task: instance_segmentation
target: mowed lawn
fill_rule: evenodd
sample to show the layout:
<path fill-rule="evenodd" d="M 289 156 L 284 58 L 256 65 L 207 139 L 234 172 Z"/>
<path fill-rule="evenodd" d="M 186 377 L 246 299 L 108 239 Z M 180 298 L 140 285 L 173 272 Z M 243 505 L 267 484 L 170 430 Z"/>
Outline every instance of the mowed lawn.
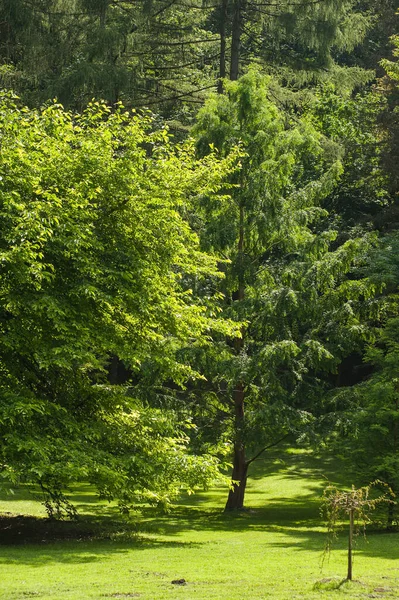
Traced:
<path fill-rule="evenodd" d="M 327 530 L 320 516 L 320 500 L 326 480 L 342 482 L 335 474 L 338 466 L 308 454 L 285 451 L 280 461 L 275 454 L 256 464 L 248 485 L 247 502 L 249 511 L 233 515 L 224 515 L 222 511 L 226 496 L 226 489 L 216 489 L 187 498 L 168 515 L 160 516 L 150 509 L 124 522 L 114 507 L 98 502 L 90 488 L 80 485 L 73 494 L 82 514 L 81 521 L 72 526 L 62 522 L 53 531 L 47 522 L 30 524 L 20 517 L 21 528 L 11 532 L 8 521 L 4 521 L 0 549 L 0 598 L 10 600 L 33 598 L 44 600 L 78 600 L 115 598 L 167 599 L 258 600 L 266 598 L 285 600 L 300 598 L 399 598 L 399 534 L 370 531 L 366 539 L 358 536 L 354 566 L 354 583 L 342 582 L 346 574 L 345 533 L 339 537 L 328 561 L 320 568 Z M 43 510 L 36 500 L 27 500 L 26 491 L 19 491 L 13 496 L 1 496 L 0 513 L 43 515 Z M 170 583 L 184 578 L 186 585 Z"/>

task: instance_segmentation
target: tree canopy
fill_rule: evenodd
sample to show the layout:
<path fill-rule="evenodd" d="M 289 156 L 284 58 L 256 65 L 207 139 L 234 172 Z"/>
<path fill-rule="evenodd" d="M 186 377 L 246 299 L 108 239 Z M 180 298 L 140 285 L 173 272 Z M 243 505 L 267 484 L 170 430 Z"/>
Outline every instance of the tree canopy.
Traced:
<path fill-rule="evenodd" d="M 2 478 L 8 481 L 37 481 L 53 495 L 70 482 L 82 476 L 96 484 L 101 494 L 128 502 L 137 490 L 155 499 L 185 484 L 205 483 L 209 475 L 215 476 L 216 458 L 190 456 L 187 452 L 187 423 L 177 423 L 172 413 L 143 407 L 129 392 L 129 388 L 109 386 L 106 375 L 110 359 L 116 354 L 133 374 L 149 355 L 162 363 L 170 379 L 180 384 L 195 373 L 175 358 L 175 348 L 190 339 L 192 344 L 207 344 L 213 330 L 229 332 L 233 326 L 211 315 L 206 304 L 194 301 L 192 292 L 179 284 L 185 275 L 221 277 L 215 258 L 202 252 L 184 214 L 197 195 L 208 192 L 217 199 L 224 173 L 233 167 L 237 157 L 221 160 L 214 155 L 197 160 L 191 142 L 172 148 L 166 129 L 153 131 L 151 118 L 124 111 L 122 106 L 112 112 L 103 104 L 94 102 L 80 116 L 65 112 L 61 106 L 53 103 L 41 110 L 28 110 L 9 94 L 2 96 L 0 184 L 1 210 L 1 403 L 0 413 Z"/>
<path fill-rule="evenodd" d="M 191 490 L 218 477 L 223 459 L 230 455 L 233 465 L 227 508 L 243 508 L 248 467 L 282 440 L 332 449 L 343 447 L 362 487 L 377 477 L 397 489 L 396 375 L 397 357 L 398 102 L 397 23 L 394 0 L 217 0 L 4 0 L 0 5 L 0 213 L 0 473 L 5 486 L 23 481 L 41 484 L 49 512 L 71 511 L 63 491 L 74 481 L 86 479 L 106 498 L 117 498 L 125 511 L 137 499 L 167 504 L 183 487 Z"/>

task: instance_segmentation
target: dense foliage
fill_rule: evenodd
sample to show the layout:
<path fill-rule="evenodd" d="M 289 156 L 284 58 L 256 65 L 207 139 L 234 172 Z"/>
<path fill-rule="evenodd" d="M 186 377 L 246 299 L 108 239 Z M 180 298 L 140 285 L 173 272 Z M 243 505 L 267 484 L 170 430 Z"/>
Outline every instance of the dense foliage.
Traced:
<path fill-rule="evenodd" d="M 172 149 L 166 130 L 151 131 L 151 118 L 125 112 L 122 106 L 112 113 L 104 104 L 93 103 L 80 115 L 72 115 L 54 103 L 39 111 L 22 108 L 12 96 L 3 94 L 1 114 L 0 211 L 1 249 L 1 366 L 0 381 L 1 475 L 7 481 L 38 481 L 56 500 L 65 484 L 82 477 L 96 484 L 101 494 L 128 502 L 136 491 L 150 499 L 159 500 L 183 485 L 203 484 L 216 473 L 216 458 L 189 456 L 186 451 L 188 422 L 178 423 L 172 413 L 143 407 L 123 388 L 107 384 L 108 364 L 115 354 L 133 374 L 148 356 L 162 363 L 170 379 L 179 383 L 194 373 L 174 358 L 174 349 L 187 339 L 205 344 L 212 329 L 229 332 L 229 324 L 211 318 L 206 306 L 195 302 L 190 291 L 179 286 L 186 273 L 219 276 L 215 259 L 200 251 L 197 238 L 184 217 L 191 199 L 204 191 L 217 197 L 221 176 L 236 160 L 219 161 L 214 155 L 200 161 L 195 159 L 191 142 Z"/>
<path fill-rule="evenodd" d="M 386 48 L 394 19 L 393 15 L 396 5 L 393 1 L 324 0 L 320 2 L 305 0 L 220 0 L 213 2 L 189 0 L 68 0 L 3 0 L 0 7 L 0 73 L 4 84 L 17 90 L 27 102 L 36 104 L 56 96 L 62 103 L 81 109 L 94 97 L 100 97 L 112 103 L 121 100 L 127 105 L 154 107 L 170 117 L 185 120 L 196 111 L 210 89 L 217 87 L 219 77 L 235 79 L 253 62 L 260 63 L 268 73 L 278 77 L 284 86 L 288 83 L 296 89 L 306 88 L 318 81 L 330 80 L 340 89 L 351 90 L 354 85 L 371 79 L 378 60 Z"/>
<path fill-rule="evenodd" d="M 39 482 L 46 495 L 49 512 L 71 510 L 62 491 L 73 481 L 87 479 L 107 498 L 117 498 L 125 509 L 137 498 L 165 504 L 183 487 L 192 489 L 217 477 L 219 460 L 230 453 L 234 467 L 227 508 L 243 508 L 248 466 L 282 440 L 344 449 L 359 486 L 379 477 L 398 492 L 397 289 L 398 159 L 398 49 L 396 5 L 392 0 L 266 0 L 171 0 L 3 0 L 0 7 L 0 145 L 0 395 L 0 476 L 8 486 L 20 481 Z M 390 504 L 389 524 L 394 522 L 394 505 Z M 173 140 L 164 122 L 176 133 Z"/>
<path fill-rule="evenodd" d="M 251 72 L 227 86 L 226 94 L 213 97 L 199 113 L 196 130 L 199 148 L 206 148 L 211 143 L 227 154 L 233 142 L 240 140 L 246 152 L 228 205 L 220 212 L 211 201 L 204 206 L 206 228 L 203 234 L 204 245 L 216 250 L 230 260 L 222 286 L 225 301 L 223 313 L 238 321 L 245 320 L 241 338 L 236 340 L 230 352 L 228 343 L 210 379 L 217 395 L 216 381 L 224 391 L 218 400 L 232 417 L 231 430 L 235 448 L 232 480 L 241 482 L 230 494 L 229 508 L 242 508 L 248 465 L 268 447 L 289 434 L 306 435 L 320 409 L 319 399 L 326 385 L 321 376 L 322 372 L 334 371 L 339 361 L 357 345 L 363 334 L 359 299 L 363 304 L 373 293 L 373 288 L 364 280 L 350 281 L 346 276 L 368 246 L 368 237 L 348 240 L 333 250 L 331 244 L 336 240 L 338 232 L 327 220 L 327 212 L 321 205 L 337 186 L 342 170 L 338 148 L 324 139 L 307 118 L 289 120 L 267 97 L 267 82 L 257 72 Z M 246 448 L 252 449 L 252 457 L 247 457 Z"/>

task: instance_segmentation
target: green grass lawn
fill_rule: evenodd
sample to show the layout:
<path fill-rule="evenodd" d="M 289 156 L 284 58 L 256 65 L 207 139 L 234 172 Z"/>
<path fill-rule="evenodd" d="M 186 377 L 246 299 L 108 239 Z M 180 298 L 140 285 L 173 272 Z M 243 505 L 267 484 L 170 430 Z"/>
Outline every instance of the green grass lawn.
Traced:
<path fill-rule="evenodd" d="M 340 536 L 322 571 L 320 566 L 325 540 L 325 529 L 319 515 L 320 499 L 326 476 L 332 481 L 340 480 L 334 474 L 334 465 L 305 453 L 286 452 L 282 463 L 269 458 L 257 464 L 248 485 L 247 505 L 251 510 L 234 515 L 224 515 L 222 511 L 227 490 L 217 489 L 186 498 L 169 515 L 161 516 L 148 509 L 124 523 L 114 507 L 98 503 L 91 489 L 80 485 L 72 494 L 83 515 L 81 522 L 71 529 L 69 524 L 59 524 L 59 528 L 48 535 L 46 521 L 36 532 L 35 542 L 23 543 L 25 536 L 23 529 L 16 535 L 18 543 L 6 545 L 7 531 L 2 531 L 3 542 L 0 546 L 0 598 L 10 600 L 37 598 L 41 600 L 75 600 L 119 598 L 206 600 L 259 600 L 269 598 L 279 600 L 306 598 L 399 598 L 399 534 L 370 532 L 366 540 L 358 538 L 355 558 L 353 583 L 341 583 L 346 574 L 345 535 Z M 38 501 L 27 500 L 26 491 L 22 490 L 13 496 L 0 499 L 0 513 L 40 515 L 44 513 Z M 171 580 L 186 579 L 187 585 L 173 585 Z M 66 533 L 71 539 L 53 540 Z"/>

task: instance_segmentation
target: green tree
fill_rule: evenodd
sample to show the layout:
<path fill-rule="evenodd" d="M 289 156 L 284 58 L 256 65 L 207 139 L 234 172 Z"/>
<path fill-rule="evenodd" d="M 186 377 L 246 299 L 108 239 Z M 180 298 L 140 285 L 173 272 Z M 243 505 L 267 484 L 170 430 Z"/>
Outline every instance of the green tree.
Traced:
<path fill-rule="evenodd" d="M 225 266 L 226 276 L 221 286 L 215 284 L 223 293 L 223 311 L 228 317 L 245 323 L 241 337 L 218 343 L 209 360 L 203 359 L 212 386 L 205 389 L 205 395 L 233 441 L 233 457 L 232 486 L 225 509 L 243 508 L 248 467 L 265 450 L 290 434 L 304 435 L 321 412 L 320 397 L 326 383 L 319 375 L 324 371 L 333 371 L 343 356 L 351 351 L 361 338 L 363 330 L 357 304 L 372 293 L 364 280 L 347 280 L 346 275 L 368 241 L 352 239 L 331 252 L 330 244 L 336 237 L 336 231 L 322 226 L 328 213 L 319 204 L 335 188 L 342 170 L 337 147 L 325 140 L 307 119 L 292 119 L 279 110 L 268 98 L 268 81 L 254 71 L 226 85 L 226 94 L 212 97 L 200 112 L 196 129 L 198 150 L 205 155 L 211 143 L 227 156 L 232 145 L 240 142 L 245 152 L 240 172 L 233 177 L 231 199 L 219 207 L 205 197 L 202 208 L 203 248 L 217 252 L 231 262 Z"/>
<path fill-rule="evenodd" d="M 320 80 L 333 79 L 338 87 L 351 90 L 356 83 L 368 81 L 374 73 L 360 68 L 356 61 L 348 61 L 347 57 L 363 40 L 377 10 L 371 1 L 364 6 L 352 0 L 326 0 L 319 2 L 304 0 L 282 0 L 266 2 L 255 0 L 221 0 L 215 3 L 186 0 L 162 1 L 132 0 L 4 0 L 0 7 L 0 29 L 2 41 L 0 48 L 0 75 L 4 85 L 16 88 L 31 105 L 56 97 L 66 105 L 81 109 L 94 97 L 100 97 L 111 103 L 121 100 L 128 106 L 152 106 L 166 115 L 189 121 L 210 90 L 218 84 L 221 92 L 223 78 L 237 79 L 252 62 L 260 63 L 267 72 L 278 75 L 283 86 L 308 87 Z"/>
<path fill-rule="evenodd" d="M 355 227 L 369 229 L 372 222 L 378 222 L 391 200 L 389 192 L 389 181 L 386 173 L 382 166 L 382 157 L 387 147 L 387 136 L 381 124 L 381 117 L 386 108 L 386 103 L 381 95 L 373 90 L 356 94 L 352 96 L 339 94 L 332 86 L 322 86 L 316 90 L 307 112 L 315 125 L 328 139 L 340 145 L 343 150 L 342 162 L 343 166 L 343 173 L 338 184 L 323 202 L 331 218 L 339 219 L 340 235 L 347 235 L 347 230 Z"/>
<path fill-rule="evenodd" d="M 398 284 L 398 268 L 399 242 L 397 232 L 382 239 L 378 248 L 371 252 L 369 269 L 370 275 L 380 289 L 384 288 L 384 295 L 379 298 L 377 305 L 377 312 L 373 321 L 368 323 L 374 341 L 365 349 L 364 358 L 370 369 L 369 378 L 357 385 L 340 389 L 334 395 L 334 404 L 341 409 L 338 413 L 336 435 L 333 439 L 333 447 L 346 462 L 356 481 L 363 484 L 373 478 L 385 482 L 396 495 L 399 491 L 399 381 L 397 376 L 399 359 L 399 351 L 398 336 L 399 328 L 397 288 Z M 387 524 L 390 529 L 397 518 L 397 511 L 393 502 L 388 507 Z"/>
<path fill-rule="evenodd" d="M 385 59 L 382 61 L 382 65 L 385 69 L 388 75 L 395 81 L 399 81 L 399 62 Z M 399 56 L 399 36 L 397 35 L 392 37 L 392 41 L 395 47 L 394 56 Z"/>
<path fill-rule="evenodd" d="M 364 77 L 358 69 L 342 69 L 339 65 L 340 54 L 350 51 L 361 42 L 369 26 L 369 13 L 359 9 L 357 2 L 337 0 L 323 2 L 277 0 L 264 1 L 250 0 L 235 0 L 230 3 L 223 0 L 227 8 L 225 15 L 231 14 L 231 26 L 230 79 L 237 79 L 244 63 L 261 60 L 267 70 L 280 74 L 286 80 L 303 84 L 325 76 L 348 81 L 352 77 Z"/>
<path fill-rule="evenodd" d="M 375 301 L 375 310 L 372 319 L 365 319 L 365 325 L 369 327 L 371 343 L 364 350 L 364 361 L 368 368 L 368 378 L 357 385 L 340 389 L 332 395 L 337 412 L 337 428 L 332 441 L 334 450 L 341 453 L 353 475 L 360 484 L 364 484 L 373 479 L 378 479 L 387 483 L 396 494 L 399 490 L 398 468 L 399 421 L 399 400 L 397 375 L 399 355 L 398 342 L 398 265 L 399 247 L 395 212 L 396 203 L 392 202 L 381 221 L 386 233 L 380 240 L 377 248 L 370 253 L 366 272 L 381 293 Z M 395 121 L 389 123 L 383 118 L 380 125 L 386 127 L 387 140 L 382 163 L 389 176 L 396 151 L 394 141 Z M 395 93 L 392 83 L 399 80 L 397 62 L 385 60 L 383 64 L 391 78 L 390 102 Z M 387 523 L 390 528 L 397 519 L 395 505 L 391 503 L 388 507 Z M 391 194 L 398 187 L 394 177 L 389 182 Z M 393 128 L 387 130 L 387 123 Z"/>
<path fill-rule="evenodd" d="M 113 103 L 122 100 L 126 105 L 135 107 L 164 105 L 164 111 L 174 112 L 176 104 L 190 106 L 202 102 L 207 89 L 215 86 L 215 78 L 211 71 L 217 49 L 217 36 L 206 28 L 206 21 L 211 9 L 198 10 L 198 6 L 190 1 L 164 3 L 157 0 L 153 2 L 121 0 L 44 0 L 5 0 L 0 7 L 0 22 L 3 43 L 0 47 L 0 60 L 4 64 L 2 72 L 3 85 L 11 85 L 32 105 L 57 97 L 64 105 L 82 109 L 94 97 Z"/>
<path fill-rule="evenodd" d="M 387 100 L 387 108 L 381 120 L 388 138 L 388 142 L 383 157 L 383 166 L 388 174 L 391 194 L 396 201 L 399 191 L 399 179 L 397 166 L 399 158 L 399 88 L 398 84 L 399 78 L 399 64 L 397 60 L 391 60 L 385 59 L 380 62 L 386 72 L 386 76 L 380 80 L 380 87 Z M 398 220 L 396 211 L 397 201 L 388 217 L 387 221 L 396 225 Z M 396 35 L 391 38 L 394 46 L 393 54 L 396 58 L 399 54 L 399 36 Z"/>
<path fill-rule="evenodd" d="M 175 494 L 181 485 L 203 484 L 218 471 L 216 458 L 191 456 L 187 451 L 189 421 L 183 422 L 172 412 L 146 408 L 129 391 L 129 387 L 110 386 L 106 379 L 110 357 L 117 355 L 134 374 L 149 355 L 163 367 L 169 379 L 179 384 L 196 375 L 188 365 L 175 360 L 175 350 L 189 339 L 193 345 L 206 343 L 213 329 L 229 330 L 228 323 L 210 315 L 207 304 L 195 302 L 191 291 L 181 287 L 181 280 L 189 273 L 199 277 L 220 275 L 215 259 L 200 251 L 199 244 L 184 215 L 199 193 L 209 193 L 216 198 L 226 171 L 234 167 L 234 159 L 218 160 L 213 153 L 202 160 L 195 160 L 193 142 L 173 148 L 165 130 L 154 131 L 152 118 L 126 112 L 121 105 L 113 114 L 105 104 L 93 103 L 80 115 L 70 114 L 54 103 L 40 110 L 25 109 L 10 93 L 1 97 L 0 120 L 0 272 L 0 393 L 1 477 L 4 482 L 37 481 L 58 507 L 62 506 L 62 490 L 72 481 L 82 478 L 96 485 L 102 496 L 118 498 L 123 506 L 138 497 L 163 502 Z"/>

